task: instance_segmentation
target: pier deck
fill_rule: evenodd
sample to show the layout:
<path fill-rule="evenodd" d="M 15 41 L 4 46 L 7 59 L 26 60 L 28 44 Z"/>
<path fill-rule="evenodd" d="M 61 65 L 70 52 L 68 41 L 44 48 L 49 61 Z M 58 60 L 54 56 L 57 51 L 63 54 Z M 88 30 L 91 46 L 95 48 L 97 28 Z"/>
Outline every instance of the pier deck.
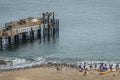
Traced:
<path fill-rule="evenodd" d="M 41 25 L 42 24 L 41 20 L 42 22 L 42 18 L 41 18 L 27 17 L 29 18 L 25 18 L 17 21 L 13 21 L 5 24 L 5 27 L 0 30 L 1 33 L 0 36 L 14 36 L 18 34 L 23 32 L 27 32 L 29 28 L 29 32 L 30 30 L 30 28 L 33 27 L 33 28 L 38 25 Z M 21 32 L 20 33 L 20 31 L 21 31 Z"/>

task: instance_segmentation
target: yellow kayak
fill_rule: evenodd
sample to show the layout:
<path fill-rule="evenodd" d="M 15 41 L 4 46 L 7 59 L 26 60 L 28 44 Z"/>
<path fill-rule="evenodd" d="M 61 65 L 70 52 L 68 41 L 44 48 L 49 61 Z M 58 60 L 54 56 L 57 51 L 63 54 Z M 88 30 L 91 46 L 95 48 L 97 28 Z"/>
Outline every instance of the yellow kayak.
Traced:
<path fill-rule="evenodd" d="M 99 74 L 102 75 L 106 74 L 108 71 L 100 71 Z"/>

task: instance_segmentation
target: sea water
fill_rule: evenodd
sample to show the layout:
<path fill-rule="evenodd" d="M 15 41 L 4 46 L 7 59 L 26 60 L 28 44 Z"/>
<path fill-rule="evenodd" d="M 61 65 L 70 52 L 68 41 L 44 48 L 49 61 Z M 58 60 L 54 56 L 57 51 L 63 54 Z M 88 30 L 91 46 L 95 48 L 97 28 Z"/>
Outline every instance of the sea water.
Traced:
<path fill-rule="evenodd" d="M 60 28 L 59 37 L 54 38 L 56 39 L 51 39 L 50 41 L 36 40 L 34 42 L 30 43 L 30 42 L 22 44 L 15 48 L 10 49 L 6 49 L 2 51 L 0 51 L 0 58 L 1 60 L 12 61 L 13 63 L 12 65 L 8 65 L 6 66 L 2 65 L 1 68 L 16 68 L 35 65 L 47 62 L 56 62 L 73 63 L 77 63 L 85 61 L 87 61 L 91 63 L 96 62 L 102 61 L 103 62 L 111 62 L 111 61 L 115 62 L 119 62 L 120 60 L 120 8 L 119 10 L 120 4 L 119 6 L 120 2 L 119 0 L 0 0 L 0 26 L 3 27 L 5 23 L 16 20 L 24 18 L 31 16 L 38 17 L 43 17 L 41 16 L 43 12 L 55 12 L 56 14 L 56 18 L 59 18 L 60 22 Z"/>

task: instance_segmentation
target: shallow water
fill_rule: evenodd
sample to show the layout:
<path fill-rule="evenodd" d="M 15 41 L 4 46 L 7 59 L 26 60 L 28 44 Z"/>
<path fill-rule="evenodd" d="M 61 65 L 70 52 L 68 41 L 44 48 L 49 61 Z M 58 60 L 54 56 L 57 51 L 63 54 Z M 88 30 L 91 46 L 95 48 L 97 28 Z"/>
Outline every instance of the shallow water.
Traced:
<path fill-rule="evenodd" d="M 120 4 L 119 6 L 120 2 L 119 0 L 55 0 L 25 0 L 0 0 L 0 23 L 1 27 L 4 26 L 4 23 L 14 20 L 20 19 L 25 17 L 34 16 L 41 17 L 41 14 L 48 11 L 55 12 L 57 17 L 55 18 L 59 18 L 60 22 L 60 29 L 59 38 L 58 36 L 55 40 L 53 39 L 49 40 L 51 41 L 43 41 L 37 40 L 32 43 L 28 42 L 29 43 L 19 45 L 17 48 L 8 49 L 6 50 L 0 51 L 0 55 L 1 59 L 10 60 L 14 61 L 14 66 L 20 65 L 19 66 L 34 64 L 40 64 L 41 62 L 54 61 L 72 62 L 83 61 L 120 61 L 120 35 L 120 21 L 120 8 L 119 10 Z"/>

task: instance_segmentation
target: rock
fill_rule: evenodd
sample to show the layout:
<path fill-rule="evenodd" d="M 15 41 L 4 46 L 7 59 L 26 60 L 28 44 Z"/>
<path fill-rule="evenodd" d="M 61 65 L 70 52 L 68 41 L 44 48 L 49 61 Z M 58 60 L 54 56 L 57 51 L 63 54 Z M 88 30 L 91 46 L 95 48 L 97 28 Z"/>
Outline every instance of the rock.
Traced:
<path fill-rule="evenodd" d="M 12 65 L 12 61 L 10 61 L 0 60 L 0 65 Z"/>
<path fill-rule="evenodd" d="M 0 60 L 0 65 L 7 65 L 6 61 L 2 60 Z"/>

